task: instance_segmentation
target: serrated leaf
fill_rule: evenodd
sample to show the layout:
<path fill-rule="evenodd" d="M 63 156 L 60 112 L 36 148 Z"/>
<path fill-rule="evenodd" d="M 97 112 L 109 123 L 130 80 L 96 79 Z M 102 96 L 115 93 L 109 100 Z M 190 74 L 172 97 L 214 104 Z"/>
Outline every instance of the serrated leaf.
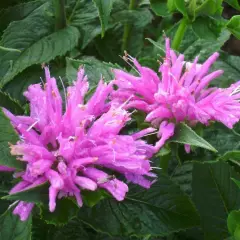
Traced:
<path fill-rule="evenodd" d="M 219 59 L 215 62 L 213 66 L 213 70 L 221 69 L 225 71 L 224 72 L 223 75 L 219 77 L 214 81 L 211 83 L 219 87 L 224 88 L 228 87 L 234 82 L 238 81 L 240 78 L 240 72 L 239 65 L 240 57 L 238 56 L 228 55 L 230 54 L 221 51 L 221 53 Z"/>
<path fill-rule="evenodd" d="M 237 16 L 233 16 L 228 22 L 226 26 L 229 31 L 237 38 L 240 39 L 240 15 L 235 15 Z"/>
<path fill-rule="evenodd" d="M 30 14 L 22 20 L 16 21 L 11 22 L 3 34 L 0 42 L 0 46 L 8 48 L 17 49 L 21 52 L 6 52 L 1 51 L 0 58 L 0 62 L 1 66 L 0 71 L 0 80 L 4 77 L 8 71 L 11 71 L 13 64 L 26 49 L 30 48 L 33 44 L 37 42 L 44 37 L 51 34 L 53 30 L 53 20 L 51 16 L 46 12 L 51 10 L 51 6 L 50 2 L 46 2 L 38 7 Z"/>
<path fill-rule="evenodd" d="M 236 209 L 240 208 L 240 192 L 238 188 L 230 178 L 233 177 L 239 180 L 239 175 L 225 162 L 219 161 L 221 162 L 209 163 L 194 163 L 193 174 L 193 184 L 192 182 L 193 199 L 199 211 L 200 216 L 204 233 L 204 240 L 215 240 L 224 239 L 228 237 L 227 223 L 227 216 L 230 211 Z"/>
<path fill-rule="evenodd" d="M 13 21 L 17 21 L 22 19 L 26 17 L 30 14 L 37 8 L 42 5 L 45 1 L 46 0 L 37 0 L 29 2 L 28 2 L 17 4 L 19 5 L 10 6 L 9 8 L 0 10 L 0 31 L 4 30 L 7 27 L 9 23 Z"/>
<path fill-rule="evenodd" d="M 167 176 L 162 173 L 159 173 L 157 183 L 153 184 L 151 188 L 147 190 L 140 189 L 136 186 L 135 192 L 133 188 L 127 197 L 124 201 L 120 202 L 113 200 L 104 200 L 91 208 L 87 207 L 83 207 L 78 214 L 78 218 L 95 229 L 95 230 L 107 233 L 113 236 L 133 236 L 143 237 L 148 235 L 155 236 L 166 236 L 173 232 L 175 232 L 195 226 L 199 225 L 198 215 L 191 201 Z"/>
<path fill-rule="evenodd" d="M 108 25 L 108 22 L 110 17 L 111 9 L 112 11 L 113 0 L 93 0 L 98 10 L 99 18 L 101 23 L 102 29 L 102 37 L 104 37 L 105 31 Z"/>
<path fill-rule="evenodd" d="M 4 214 L 0 216 L 0 239 L 3 240 L 31 240 L 31 223 L 32 221 L 30 216 L 27 221 L 23 222 L 21 221 L 18 216 L 12 214 L 12 209 L 8 209 Z"/>
<path fill-rule="evenodd" d="M 52 34 L 48 36 L 43 38 L 28 48 L 24 50 L 14 62 L 10 70 L 6 73 L 1 82 L 2 86 L 8 82 L 15 76 L 26 68 L 34 64 L 38 64 L 47 62 L 53 59 L 57 56 L 61 56 L 76 46 L 80 35 L 78 29 L 72 26 L 69 26 Z"/>
<path fill-rule="evenodd" d="M 10 122 L 10 121 L 5 115 L 1 109 L 0 110 L 0 156 L 0 165 L 2 165 L 19 169 L 21 169 L 23 165 L 22 162 L 16 160 L 16 158 L 10 154 L 9 143 L 15 144 L 18 140 L 19 139 L 17 134 L 13 128 Z"/>
<path fill-rule="evenodd" d="M 181 123 L 177 125 L 175 129 L 175 133 L 173 137 L 169 140 L 172 142 L 175 142 L 184 144 L 188 144 L 192 146 L 195 146 L 207 149 L 214 152 L 218 152 L 217 151 L 214 147 L 201 137 L 194 132 L 190 127 L 183 123 Z"/>
<path fill-rule="evenodd" d="M 69 81 L 70 82 L 75 81 L 77 76 L 77 72 L 80 66 L 84 66 L 85 73 L 88 77 L 89 82 L 91 87 L 92 86 L 96 86 L 101 78 L 103 77 L 105 81 L 109 81 L 113 79 L 113 75 L 112 68 L 116 68 L 118 66 L 113 64 L 109 63 L 102 62 L 93 57 L 84 57 L 86 58 L 76 60 L 69 58 L 67 58 L 66 62 L 67 60 L 66 76 Z"/>
<path fill-rule="evenodd" d="M 5 108 L 12 112 L 13 113 L 18 115 L 23 114 L 24 110 L 23 109 L 20 105 L 16 100 L 12 99 L 10 95 L 4 92 L 0 91 L 0 106 Z"/>

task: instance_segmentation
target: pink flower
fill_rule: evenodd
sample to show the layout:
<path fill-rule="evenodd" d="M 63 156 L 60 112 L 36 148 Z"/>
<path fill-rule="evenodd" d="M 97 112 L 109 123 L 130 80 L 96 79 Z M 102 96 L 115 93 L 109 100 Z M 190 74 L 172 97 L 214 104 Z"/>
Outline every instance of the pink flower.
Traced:
<path fill-rule="evenodd" d="M 220 76 L 224 71 L 219 70 L 209 73 L 210 68 L 220 54 L 215 53 L 211 56 L 202 64 L 198 64 L 198 57 L 196 57 L 193 63 L 185 62 L 182 53 L 178 56 L 170 47 L 169 39 L 166 39 L 166 56 L 162 64 L 159 69 L 159 75 L 149 68 L 141 66 L 136 59 L 129 56 L 128 59 L 134 63 L 139 76 L 135 76 L 118 69 L 114 70 L 115 74 L 114 84 L 119 88 L 110 95 L 115 106 L 121 104 L 125 101 L 130 98 L 129 102 L 125 106 L 126 109 L 135 108 L 147 113 L 146 121 L 151 122 L 152 126 L 159 129 L 159 141 L 156 145 L 156 152 L 160 149 L 168 138 L 174 134 L 174 126 L 180 122 L 185 122 L 192 126 L 199 122 L 203 124 L 208 125 L 210 121 L 217 121 L 221 122 L 229 128 L 232 128 L 235 123 L 239 121 L 240 115 L 240 106 L 239 101 L 240 93 L 240 82 L 233 84 L 228 88 L 224 89 L 211 87 L 207 88 L 210 82 Z M 188 153 L 190 150 L 189 146 L 185 146 Z"/>
<path fill-rule="evenodd" d="M 120 106 L 116 108 L 110 106 L 108 99 L 109 94 L 112 90 L 112 85 L 100 81 L 95 92 L 88 102 L 84 103 L 84 97 L 88 90 L 88 83 L 83 69 L 79 69 L 77 81 L 67 89 L 65 113 L 63 113 L 63 102 L 56 83 L 55 79 L 50 77 L 49 69 L 45 67 L 46 77 L 46 83 L 43 89 L 40 84 L 31 85 L 24 94 L 30 102 L 30 116 L 15 116 L 5 109 L 4 111 L 19 134 L 21 140 L 15 145 L 10 146 L 12 155 L 18 156 L 18 160 L 26 162 L 26 170 L 14 174 L 22 180 L 9 192 L 13 194 L 37 186 L 46 182 L 50 183 L 49 192 L 49 209 L 52 213 L 56 207 L 56 199 L 67 196 L 74 196 L 79 206 L 82 206 L 81 190 L 86 189 L 94 192 L 97 188 L 107 189 L 117 201 L 122 201 L 128 191 L 128 187 L 126 183 L 117 179 L 113 172 L 117 172 L 125 176 L 127 180 L 145 187 L 149 188 L 152 182 L 144 176 L 155 177 L 151 172 L 149 158 L 154 154 L 154 147 L 139 139 L 145 133 L 141 132 L 131 136 L 119 134 L 121 130 L 130 119 L 130 114 Z M 12 213 L 19 215 L 21 220 L 26 220 L 35 204 L 20 202 Z M 14 169 L 0 166 L 0 170 L 7 171 L 14 171 Z M 109 169 L 113 174 L 106 173 L 104 169 Z M 147 129 L 150 133 L 156 129 Z"/>

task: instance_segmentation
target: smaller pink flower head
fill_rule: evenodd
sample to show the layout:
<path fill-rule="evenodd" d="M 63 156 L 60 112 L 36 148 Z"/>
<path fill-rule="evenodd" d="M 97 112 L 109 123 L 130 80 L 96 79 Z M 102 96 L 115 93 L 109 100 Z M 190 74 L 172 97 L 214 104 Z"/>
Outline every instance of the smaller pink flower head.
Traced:
<path fill-rule="evenodd" d="M 239 101 L 240 95 L 240 81 L 225 89 L 219 88 L 208 88 L 210 82 L 220 76 L 224 72 L 220 70 L 208 73 L 211 67 L 218 57 L 219 53 L 214 53 L 202 64 L 198 64 L 198 57 L 196 57 L 193 63 L 185 62 L 182 53 L 178 57 L 175 52 L 170 49 L 170 41 L 166 38 L 166 55 L 164 60 L 159 69 L 159 75 L 149 68 L 141 66 L 136 59 L 129 57 L 129 60 L 133 62 L 136 67 L 139 76 L 135 76 L 118 69 L 114 69 L 115 75 L 114 83 L 119 88 L 111 94 L 113 104 L 118 105 L 125 101 L 131 96 L 133 96 L 125 107 L 126 109 L 135 108 L 147 113 L 146 121 L 151 122 L 153 127 L 160 127 L 158 136 L 161 138 L 156 146 L 156 152 L 161 147 L 167 139 L 173 135 L 174 131 L 174 123 L 185 122 L 193 125 L 199 122 L 203 124 L 208 125 L 210 121 L 217 121 L 221 122 L 229 128 L 232 128 L 235 123 L 239 121 L 240 115 L 240 105 Z M 189 153 L 189 146 L 186 146 L 186 149 Z"/>
<path fill-rule="evenodd" d="M 114 173 L 121 173 L 127 180 L 149 189 L 152 182 L 146 177 L 156 177 L 152 174 L 149 160 L 154 152 L 154 147 L 139 139 L 145 134 L 156 130 L 151 128 L 131 136 L 119 134 L 121 130 L 130 119 L 130 114 L 121 107 L 111 107 L 108 100 L 109 94 L 112 90 L 112 84 L 106 84 L 101 79 L 95 92 L 86 103 L 84 97 L 88 90 L 88 83 L 83 69 L 79 69 L 77 81 L 67 89 L 65 113 L 62 108 L 63 102 L 54 78 L 50 78 L 49 68 L 45 68 L 46 76 L 46 83 L 42 89 L 40 84 L 31 85 L 24 94 L 30 102 L 30 116 L 15 116 L 5 109 L 5 113 L 10 119 L 12 124 L 20 136 L 20 141 L 15 145 L 11 145 L 11 154 L 18 156 L 18 160 L 26 162 L 26 169 L 13 175 L 22 180 L 11 189 L 10 194 L 32 188 L 44 183 L 49 182 L 49 209 L 52 213 L 56 207 L 56 199 L 67 196 L 74 196 L 79 206 L 83 205 L 81 191 L 85 189 L 92 191 L 102 188 L 110 192 L 115 199 L 122 201 L 128 191 L 128 185 L 124 182 L 117 179 Z M 20 201 L 12 213 L 19 215 L 21 220 L 26 220 L 31 212 L 34 204 Z M 14 169 L 0 165 L 0 171 L 14 171 Z M 106 169 L 113 174 L 105 173 Z"/>

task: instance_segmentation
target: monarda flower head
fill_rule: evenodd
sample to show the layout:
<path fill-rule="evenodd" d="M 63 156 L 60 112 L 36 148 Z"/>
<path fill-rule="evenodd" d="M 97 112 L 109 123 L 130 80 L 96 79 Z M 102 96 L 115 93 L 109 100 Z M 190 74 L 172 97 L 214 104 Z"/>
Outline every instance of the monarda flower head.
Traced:
<path fill-rule="evenodd" d="M 30 103 L 30 116 L 15 116 L 5 109 L 5 114 L 9 117 L 21 140 L 15 145 L 11 145 L 11 154 L 17 156 L 18 160 L 27 163 L 24 171 L 15 173 L 14 176 L 20 179 L 19 183 L 12 188 L 9 194 L 12 194 L 35 187 L 46 182 L 50 183 L 49 192 L 49 211 L 54 212 L 56 205 L 56 199 L 67 196 L 74 196 L 80 208 L 82 206 L 81 189 L 94 191 L 98 188 L 106 189 L 115 198 L 119 201 L 123 200 L 128 190 L 127 184 L 117 179 L 114 175 L 106 173 L 106 169 L 122 174 L 127 180 L 149 189 L 152 182 L 143 176 L 154 177 L 148 160 L 154 152 L 153 146 L 149 145 L 144 141 L 139 139 L 146 131 L 140 132 L 131 136 L 119 134 L 121 130 L 129 119 L 130 114 L 120 106 L 116 108 L 109 106 L 108 96 L 112 88 L 112 84 L 107 84 L 100 81 L 96 90 L 88 102 L 84 103 L 84 97 L 88 90 L 88 83 L 83 69 L 79 69 L 77 81 L 67 89 L 65 113 L 63 113 L 62 99 L 54 78 L 50 78 L 49 68 L 45 68 L 46 76 L 46 83 L 43 89 L 40 84 L 31 85 L 24 94 Z M 19 215 L 21 220 L 26 220 L 35 204 L 20 201 L 12 213 Z M 15 171 L 11 168 L 1 166 L 0 171 Z"/>
<path fill-rule="evenodd" d="M 158 137 L 160 138 L 155 147 L 157 152 L 169 138 L 174 134 L 174 130 L 176 123 L 185 122 L 193 127 L 197 122 L 208 125 L 210 121 L 217 121 L 221 122 L 229 128 L 232 128 L 235 123 L 239 121 L 240 113 L 240 105 L 239 101 L 240 95 L 240 83 L 238 82 L 225 89 L 212 87 L 208 88 L 210 82 L 221 75 L 223 71 L 219 70 L 209 73 L 211 65 L 215 62 L 219 55 L 218 53 L 214 53 L 202 64 L 198 64 L 198 57 L 196 57 L 193 63 L 185 62 L 182 53 L 178 57 L 175 52 L 170 49 L 170 44 L 169 39 L 166 39 L 166 56 L 159 69 L 160 76 L 155 72 L 149 68 L 141 66 L 134 57 L 126 56 L 135 66 L 139 76 L 135 76 L 118 69 L 114 70 L 115 74 L 114 84 L 119 88 L 111 94 L 112 100 L 116 105 L 120 104 L 130 97 L 131 99 L 125 107 L 126 109 L 135 108 L 147 113 L 146 121 L 151 122 L 152 126 L 159 128 Z M 187 151 L 190 151 L 189 146 L 185 146 Z"/>

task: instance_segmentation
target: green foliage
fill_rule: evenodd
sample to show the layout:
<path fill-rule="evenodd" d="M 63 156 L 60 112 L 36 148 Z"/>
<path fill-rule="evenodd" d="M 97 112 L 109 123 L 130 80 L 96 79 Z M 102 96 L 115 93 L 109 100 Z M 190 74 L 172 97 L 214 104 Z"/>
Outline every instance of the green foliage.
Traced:
<path fill-rule="evenodd" d="M 226 25 L 229 30 L 236 38 L 240 39 L 240 15 L 236 16 L 233 16 Z"/>
<path fill-rule="evenodd" d="M 144 191 L 137 188 L 134 192 L 133 188 L 128 197 L 122 202 L 117 202 L 114 200 L 104 200 L 100 202 L 92 208 L 84 207 L 80 210 L 78 217 L 80 219 L 98 231 L 107 233 L 114 236 L 128 236 L 132 235 L 142 237 L 149 235 L 156 236 L 166 236 L 173 232 L 175 232 L 195 226 L 199 224 L 198 214 L 197 213 L 194 206 L 188 196 L 183 193 L 176 184 L 173 183 L 167 176 L 160 172 L 158 175 L 158 181 L 148 190 Z"/>
<path fill-rule="evenodd" d="M 110 15 L 112 8 L 113 0 L 93 0 L 96 5 L 101 23 L 102 29 L 102 37 L 104 37 L 105 31 L 108 25 L 108 23 Z"/>
<path fill-rule="evenodd" d="M 31 217 L 26 221 L 24 222 L 20 221 L 20 219 L 16 216 L 12 214 L 11 209 L 10 209 L 0 216 L 0 230 L 1 228 L 0 235 L 0 239 L 9 240 L 31 240 L 31 226 L 32 226 L 31 222 Z"/>
<path fill-rule="evenodd" d="M 172 142 L 180 143 L 184 144 L 188 144 L 192 146 L 195 146 L 204 148 L 214 152 L 218 151 L 214 148 L 214 147 L 194 132 L 190 127 L 183 123 L 181 123 L 176 127 L 174 136 L 169 140 Z"/>
<path fill-rule="evenodd" d="M 239 1 L 235 0 L 104 0 L 10 0 L 0 2 L 0 105 L 16 115 L 23 115 L 29 111 L 29 105 L 22 93 L 32 84 L 45 84 L 45 79 L 42 64 L 49 65 L 52 77 L 56 78 L 62 96 L 65 89 L 76 80 L 78 70 L 82 65 L 89 80 L 90 90 L 85 99 L 90 98 L 100 79 L 109 82 L 114 79 L 113 69 L 118 68 L 138 75 L 131 65 L 131 61 L 126 62 L 127 53 L 138 60 L 142 65 L 150 67 L 157 72 L 165 54 L 165 36 L 169 37 L 173 48 L 184 55 L 186 61 L 192 61 L 198 55 L 200 64 L 214 52 L 220 51 L 220 56 L 210 70 L 224 69 L 224 74 L 212 82 L 210 86 L 226 88 L 240 79 L 239 52 L 232 55 L 225 51 L 225 44 L 229 39 L 240 38 L 240 21 L 236 11 L 240 9 Z M 0 240 L 120 240 L 214 240 L 239 239 L 240 225 L 239 213 L 240 205 L 240 138 L 239 123 L 232 130 L 218 123 L 210 123 L 209 126 L 197 125 L 192 129 L 185 123 L 176 124 L 175 134 L 151 160 L 151 165 L 157 172 L 157 179 L 150 189 L 144 189 L 128 183 L 129 191 L 125 200 L 117 203 L 106 190 L 89 191 L 81 189 L 84 206 L 80 209 L 71 195 L 57 200 L 56 209 L 52 214 L 49 210 L 49 184 L 45 183 L 27 190 L 9 194 L 9 190 L 19 181 L 18 174 L 0 172 Z M 19 135 L 1 109 L 0 112 L 0 165 L 13 167 L 20 171 L 25 167 L 25 162 L 18 160 L 10 154 L 9 143 L 14 144 L 19 140 Z M 19 217 L 12 214 L 13 209 L 7 207 L 16 201 L 35 202 L 35 207 L 28 221 L 20 222 Z M 132 119 L 124 128 L 121 134 L 130 134 L 150 126 L 150 123 L 144 122 L 145 114 L 130 110 Z M 154 145 L 157 140 L 156 134 L 143 137 L 144 140 Z M 184 149 L 184 144 L 191 145 L 191 152 L 187 154 Z"/>
<path fill-rule="evenodd" d="M 240 179 L 240 177 L 234 170 L 231 166 L 224 162 L 215 162 L 211 163 L 194 163 L 193 171 L 192 176 L 192 188 L 193 200 L 199 212 L 202 221 L 202 226 L 204 233 L 204 239 L 208 240 L 213 240 L 224 239 L 228 237 L 227 222 L 227 216 L 232 210 L 240 208 L 240 192 L 238 188 L 235 184 L 231 179 L 231 177 L 238 179 Z"/>
<path fill-rule="evenodd" d="M 5 115 L 1 109 L 0 112 L 0 133 L 1 131 L 0 138 L 0 164 L 5 166 L 12 167 L 19 169 L 20 169 L 24 166 L 23 165 L 20 161 L 17 161 L 15 157 L 10 154 L 9 149 L 9 143 L 14 144 L 18 141 L 18 136 L 16 132 L 14 130 L 9 120 Z"/>

